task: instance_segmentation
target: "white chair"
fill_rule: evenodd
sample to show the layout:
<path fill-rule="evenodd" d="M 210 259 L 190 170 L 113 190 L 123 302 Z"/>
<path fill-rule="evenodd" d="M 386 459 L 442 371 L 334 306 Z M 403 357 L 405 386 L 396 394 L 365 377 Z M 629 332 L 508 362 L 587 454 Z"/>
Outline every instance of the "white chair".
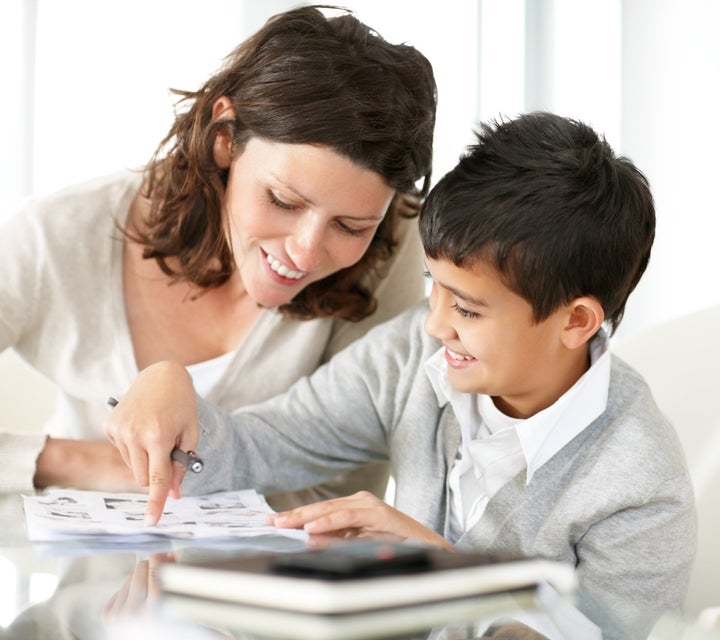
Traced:
<path fill-rule="evenodd" d="M 686 602 L 686 614 L 692 618 L 702 619 L 701 612 L 711 607 L 720 606 L 720 306 L 715 306 L 656 326 L 632 336 L 619 340 L 613 346 L 614 352 L 638 370 L 646 379 L 660 408 L 674 425 L 685 450 L 696 495 L 698 514 L 698 550 Z"/>

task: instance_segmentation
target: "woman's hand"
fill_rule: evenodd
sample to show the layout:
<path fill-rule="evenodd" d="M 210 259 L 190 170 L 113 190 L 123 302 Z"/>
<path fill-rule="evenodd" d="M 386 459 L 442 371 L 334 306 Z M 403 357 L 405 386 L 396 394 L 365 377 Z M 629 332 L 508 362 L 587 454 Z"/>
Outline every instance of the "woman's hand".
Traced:
<path fill-rule="evenodd" d="M 190 376 L 182 365 L 171 362 L 159 362 L 144 369 L 119 403 L 109 414 L 103 426 L 108 438 L 117 448 L 124 461 L 132 470 L 135 479 L 140 486 L 148 488 L 148 502 L 145 521 L 147 525 L 157 524 L 168 496 L 180 498 L 180 487 L 186 468 L 171 461 L 171 453 L 176 446 L 184 450 L 193 450 L 198 442 L 198 423 L 194 389 Z"/>
<path fill-rule="evenodd" d="M 34 481 L 35 487 L 61 486 L 67 488 L 115 492 L 137 492 L 142 489 L 114 446 L 107 441 L 89 441 L 66 439 L 48 438 L 45 445 L 36 462 L 36 470 Z"/>
<path fill-rule="evenodd" d="M 331 534 L 345 538 L 359 537 L 395 541 L 410 539 L 450 549 L 455 549 L 445 538 L 389 505 L 369 492 L 362 491 L 350 496 L 319 502 L 276 514 L 270 517 L 271 523 L 280 528 L 302 528 L 312 535 L 321 534 Z"/>
<path fill-rule="evenodd" d="M 165 563 L 175 561 L 174 552 L 151 554 L 148 560 L 138 562 L 133 571 L 121 588 L 108 602 L 103 611 L 103 620 L 107 623 L 130 616 L 136 616 L 145 612 L 153 611 L 159 600 L 161 591 L 157 577 L 160 566 Z"/>

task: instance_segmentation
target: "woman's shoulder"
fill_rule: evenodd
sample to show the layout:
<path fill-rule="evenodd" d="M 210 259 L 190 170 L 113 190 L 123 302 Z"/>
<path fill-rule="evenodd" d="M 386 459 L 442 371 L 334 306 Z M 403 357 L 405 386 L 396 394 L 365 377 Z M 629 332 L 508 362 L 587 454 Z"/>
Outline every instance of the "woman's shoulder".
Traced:
<path fill-rule="evenodd" d="M 64 188 L 54 193 L 30 198 L 19 211 L 5 221 L 0 232 L 0 253 L 6 257 L 5 276 L 14 271 L 18 278 L 26 279 L 29 274 L 21 275 L 28 269 L 37 275 L 46 268 L 57 268 L 67 271 L 81 264 L 80 271 L 86 270 L 88 264 L 93 264 L 95 268 L 100 268 L 110 243 L 117 237 L 116 220 L 123 224 L 130 205 L 141 184 L 142 174 L 138 172 L 122 172 L 107 176 Z"/>
<path fill-rule="evenodd" d="M 36 196 L 29 199 L 21 213 L 39 219 L 45 224 L 55 224 L 63 226 L 89 219 L 94 219 L 98 213 L 124 216 L 142 183 L 142 171 L 124 170 L 111 174 L 98 177 L 71 185 L 50 193 Z"/>

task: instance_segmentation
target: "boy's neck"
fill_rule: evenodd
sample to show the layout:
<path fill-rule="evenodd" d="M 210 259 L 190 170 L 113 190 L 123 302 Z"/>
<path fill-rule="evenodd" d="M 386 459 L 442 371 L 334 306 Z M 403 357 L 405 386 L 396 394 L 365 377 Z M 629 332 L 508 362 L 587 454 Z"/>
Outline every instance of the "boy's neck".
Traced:
<path fill-rule="evenodd" d="M 506 415 L 513 418 L 526 419 L 553 405 L 587 372 L 591 365 L 589 347 L 587 346 L 583 349 L 572 350 L 567 352 L 567 359 L 564 367 L 557 367 L 559 374 L 550 379 L 546 378 L 542 389 L 536 394 L 529 394 L 522 396 L 493 396 L 493 400 L 497 408 Z"/>

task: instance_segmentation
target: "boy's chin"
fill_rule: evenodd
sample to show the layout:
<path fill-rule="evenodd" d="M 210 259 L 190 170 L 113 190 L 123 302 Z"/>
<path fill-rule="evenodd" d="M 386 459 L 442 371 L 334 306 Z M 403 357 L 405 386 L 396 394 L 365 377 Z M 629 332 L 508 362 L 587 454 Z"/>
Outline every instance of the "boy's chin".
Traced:
<path fill-rule="evenodd" d="M 482 384 L 475 380 L 470 379 L 470 377 L 460 372 L 448 371 L 448 378 L 450 383 L 455 390 L 462 393 L 490 395 L 490 390 L 487 386 Z"/>

